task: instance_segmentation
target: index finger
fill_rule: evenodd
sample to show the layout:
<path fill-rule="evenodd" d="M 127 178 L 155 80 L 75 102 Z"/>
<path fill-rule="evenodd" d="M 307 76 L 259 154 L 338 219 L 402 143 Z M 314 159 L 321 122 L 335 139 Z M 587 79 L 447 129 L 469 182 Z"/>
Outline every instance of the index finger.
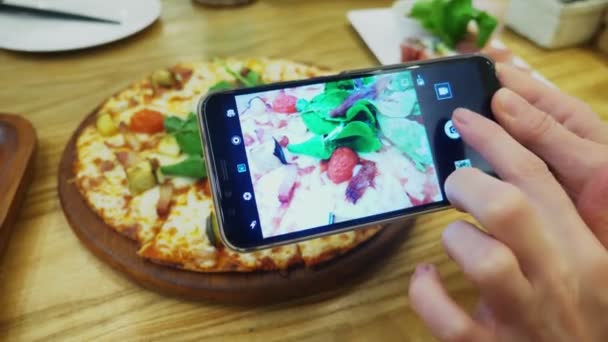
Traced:
<path fill-rule="evenodd" d="M 543 82 L 515 68 L 502 64 L 497 64 L 496 67 L 498 77 L 503 86 L 513 91 L 521 96 L 527 101 L 542 111 L 547 113 L 569 130 L 583 138 L 589 139 L 600 143 L 604 143 L 608 144 L 608 127 L 587 104 L 573 97 L 562 92 L 558 89 L 550 86 Z"/>

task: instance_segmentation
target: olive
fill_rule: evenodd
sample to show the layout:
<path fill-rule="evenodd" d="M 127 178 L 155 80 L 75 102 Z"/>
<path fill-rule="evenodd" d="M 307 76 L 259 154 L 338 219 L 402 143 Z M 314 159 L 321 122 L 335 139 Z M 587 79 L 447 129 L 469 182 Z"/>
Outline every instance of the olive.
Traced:
<path fill-rule="evenodd" d="M 173 76 L 171 72 L 165 69 L 161 69 L 163 70 L 158 70 L 153 73 L 151 78 L 154 85 L 156 86 L 171 87 L 174 83 L 175 81 Z"/>
<path fill-rule="evenodd" d="M 215 213 L 214 214 L 213 210 L 207 218 L 206 223 L 206 234 L 211 245 L 218 247 L 222 245 L 219 232 L 219 227 Z"/>

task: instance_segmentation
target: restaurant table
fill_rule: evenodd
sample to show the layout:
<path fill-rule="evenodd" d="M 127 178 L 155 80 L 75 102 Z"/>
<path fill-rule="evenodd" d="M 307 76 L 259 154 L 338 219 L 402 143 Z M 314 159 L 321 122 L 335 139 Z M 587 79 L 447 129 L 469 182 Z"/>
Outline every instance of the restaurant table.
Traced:
<path fill-rule="evenodd" d="M 448 223 L 465 215 L 451 210 L 419 217 L 409 238 L 396 252 L 388 256 L 363 280 L 344 285 L 340 290 L 281 303 L 256 306 L 232 306 L 203 302 L 192 302 L 163 296 L 138 286 L 97 258 L 84 247 L 70 229 L 61 209 L 57 195 L 57 174 L 59 158 L 68 139 L 83 117 L 107 97 L 153 70 L 184 60 L 199 60 L 222 56 L 271 56 L 315 63 L 339 70 L 378 65 L 377 61 L 347 21 L 345 14 L 349 9 L 388 6 L 391 1 L 296 1 L 258 1 L 251 5 L 226 9 L 207 8 L 188 1 L 164 1 L 161 19 L 141 33 L 122 41 L 82 51 L 42 54 L 31 54 L 0 51 L 0 112 L 20 113 L 31 120 L 39 136 L 39 151 L 35 163 L 35 176 L 19 215 L 13 236 L 0 262 L 0 339 L 29 341 L 49 338 L 59 340 L 218 340 L 273 341 L 277 340 L 432 341 L 428 331 L 410 308 L 407 292 L 409 279 L 416 264 L 425 261 L 437 265 L 450 294 L 467 309 L 473 307 L 478 297 L 477 292 L 441 248 L 440 234 Z M 608 57 L 585 47 L 548 51 L 542 50 L 508 30 L 502 35 L 505 43 L 557 86 L 587 102 L 606 119 L 608 115 Z"/>

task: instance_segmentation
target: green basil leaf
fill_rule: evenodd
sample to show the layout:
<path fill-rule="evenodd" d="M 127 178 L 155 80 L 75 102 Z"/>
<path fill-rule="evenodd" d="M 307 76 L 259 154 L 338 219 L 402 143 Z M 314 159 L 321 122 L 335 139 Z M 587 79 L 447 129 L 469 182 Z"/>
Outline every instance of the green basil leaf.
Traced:
<path fill-rule="evenodd" d="M 391 117 L 407 117 L 416 111 L 415 107 L 418 105 L 418 99 L 415 88 L 400 92 L 388 93 L 384 93 L 378 96 L 376 100 L 373 103 L 380 114 Z"/>
<path fill-rule="evenodd" d="M 209 91 L 214 91 L 229 90 L 235 88 L 235 86 L 231 83 L 223 80 L 215 84 L 209 88 Z"/>
<path fill-rule="evenodd" d="M 169 133 L 174 135 L 181 150 L 182 151 L 187 154 L 200 156 L 203 152 L 199 129 L 195 113 L 189 113 L 188 117 L 184 121 L 178 117 L 173 116 L 165 118 L 164 123 L 165 130 Z"/>
<path fill-rule="evenodd" d="M 253 86 L 259 85 L 263 84 L 263 82 L 260 74 L 252 70 L 249 70 L 245 77 L 249 83 L 250 84 Z"/>
<path fill-rule="evenodd" d="M 182 161 L 175 164 L 165 166 L 161 166 L 160 169 L 163 174 L 177 176 L 182 176 L 199 179 L 207 177 L 207 171 L 202 157 L 193 155 L 188 157 Z"/>
<path fill-rule="evenodd" d="M 351 94 L 347 91 L 339 89 L 332 89 L 316 96 L 308 103 L 307 110 L 312 111 L 318 112 L 319 116 L 326 118 L 330 117 L 330 112 L 342 104 L 343 101 Z"/>
<path fill-rule="evenodd" d="M 341 130 L 337 134 L 328 136 L 326 139 L 335 142 L 335 146 L 347 146 L 358 152 L 366 153 L 378 151 L 383 145 L 376 135 L 376 131 L 367 124 L 360 121 L 354 121 L 349 123 Z"/>
<path fill-rule="evenodd" d="M 378 118 L 379 125 L 385 137 L 389 140 L 402 152 L 406 154 L 415 164 L 417 169 L 424 172 L 427 166 L 432 165 L 433 162 L 428 138 L 424 126 L 414 121 L 403 118 L 392 118 L 380 116 Z"/>
<path fill-rule="evenodd" d="M 309 103 L 309 101 L 305 99 L 301 98 L 297 100 L 296 105 L 296 110 L 301 113 L 307 111 Z"/>
<path fill-rule="evenodd" d="M 166 117 L 164 120 L 164 129 L 169 133 L 174 133 L 182 129 L 183 125 L 184 125 L 184 121 L 178 117 L 174 116 L 169 116 L 171 117 Z"/>
<path fill-rule="evenodd" d="M 200 136 L 198 132 L 186 131 L 182 131 L 174 134 L 174 135 L 181 150 L 185 153 L 191 155 L 202 155 L 202 144 L 200 140 Z"/>
<path fill-rule="evenodd" d="M 197 119 L 196 114 L 190 112 L 182 128 L 182 130 L 194 132 L 199 132 L 199 128 Z"/>
<path fill-rule="evenodd" d="M 347 111 L 344 117 L 344 121 L 351 121 L 355 119 L 368 122 L 371 126 L 376 127 L 376 118 L 375 118 L 377 110 L 375 104 L 371 101 L 366 99 L 362 99 L 354 103 Z"/>
<path fill-rule="evenodd" d="M 367 124 L 360 121 L 352 121 L 342 128 L 340 131 L 333 135 L 330 135 L 326 138 L 329 140 L 337 140 L 352 137 L 362 136 L 375 137 L 376 135 L 375 131 Z"/>
<path fill-rule="evenodd" d="M 355 84 L 354 80 L 350 79 L 352 80 L 343 80 L 331 82 L 326 83 L 325 87 L 325 91 L 336 90 L 351 90 L 355 89 Z"/>
<path fill-rule="evenodd" d="M 335 143 L 328 141 L 318 134 L 306 141 L 298 144 L 289 144 L 287 147 L 288 151 L 295 154 L 301 154 L 306 155 L 325 160 L 330 158 L 335 148 Z"/>
<path fill-rule="evenodd" d="M 339 124 L 339 123 L 326 120 L 322 118 L 316 112 L 308 111 L 310 112 L 305 112 L 301 114 L 301 118 L 308 129 L 311 132 L 318 135 L 323 135 L 328 134 L 336 128 Z"/>
<path fill-rule="evenodd" d="M 375 136 L 359 136 L 351 139 L 347 142 L 343 144 L 340 140 L 337 145 L 344 146 L 348 146 L 352 149 L 358 152 L 364 153 L 368 153 L 375 152 L 381 149 L 383 145 L 379 138 Z"/>
<path fill-rule="evenodd" d="M 239 72 L 232 70 L 228 65 L 224 65 L 224 69 L 244 86 L 247 87 L 251 87 L 262 84 L 261 76 L 253 70 L 249 70 L 247 74 L 244 76 Z"/>

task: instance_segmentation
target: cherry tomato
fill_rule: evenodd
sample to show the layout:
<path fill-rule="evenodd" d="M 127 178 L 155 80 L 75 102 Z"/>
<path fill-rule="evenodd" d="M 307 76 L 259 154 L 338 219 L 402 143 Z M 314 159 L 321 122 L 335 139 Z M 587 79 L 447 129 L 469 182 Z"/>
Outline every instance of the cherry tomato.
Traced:
<path fill-rule="evenodd" d="M 139 133 L 146 133 L 151 134 L 163 131 L 164 129 L 164 116 L 160 112 L 152 110 L 146 109 L 136 112 L 132 117 L 130 123 L 130 130 Z"/>
<path fill-rule="evenodd" d="M 296 105 L 297 99 L 294 95 L 289 95 L 281 91 L 275 98 L 272 104 L 272 107 L 275 112 L 288 114 L 297 112 Z"/>
<path fill-rule="evenodd" d="M 338 147 L 332 154 L 329 161 L 328 166 L 327 173 L 330 180 L 336 184 L 346 181 L 350 180 L 352 178 L 353 172 L 354 167 L 358 164 L 359 160 L 358 155 L 351 149 L 347 147 Z"/>

